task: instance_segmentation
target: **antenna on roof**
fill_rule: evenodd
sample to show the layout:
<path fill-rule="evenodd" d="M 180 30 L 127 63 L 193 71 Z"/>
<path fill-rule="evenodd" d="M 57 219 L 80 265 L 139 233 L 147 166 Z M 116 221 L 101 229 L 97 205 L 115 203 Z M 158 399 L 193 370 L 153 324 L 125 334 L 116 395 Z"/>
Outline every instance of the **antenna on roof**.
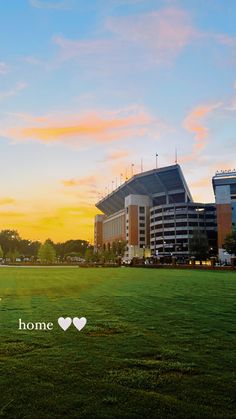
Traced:
<path fill-rule="evenodd" d="M 158 154 L 156 152 L 156 170 L 158 167 Z"/>
<path fill-rule="evenodd" d="M 177 156 L 177 146 L 175 149 L 175 163 L 176 165 L 178 161 Z"/>
<path fill-rule="evenodd" d="M 141 158 L 141 174 L 143 171 L 143 158 Z"/>

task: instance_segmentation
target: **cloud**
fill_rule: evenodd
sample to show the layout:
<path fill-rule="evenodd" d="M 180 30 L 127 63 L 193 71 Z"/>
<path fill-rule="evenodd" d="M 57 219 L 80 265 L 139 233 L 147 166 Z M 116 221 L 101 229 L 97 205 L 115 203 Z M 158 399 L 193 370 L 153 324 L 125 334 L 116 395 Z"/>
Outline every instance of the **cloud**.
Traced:
<path fill-rule="evenodd" d="M 134 45 L 142 46 L 145 50 L 150 52 L 155 63 L 159 63 L 172 61 L 190 41 L 192 39 L 195 32 L 189 15 L 185 10 L 174 8 L 165 8 L 160 10 L 138 16 L 120 17 L 115 17 L 109 18 L 106 22 L 106 28 L 118 38 L 123 44 L 127 42 Z"/>
<path fill-rule="evenodd" d="M 227 104 L 226 102 L 225 109 L 227 111 L 235 111 L 236 109 L 236 102 L 235 91 L 233 97 L 231 97 L 229 101 L 228 102 Z M 236 82 L 234 82 L 233 85 L 233 89 L 236 90 Z"/>
<path fill-rule="evenodd" d="M 0 75 L 5 75 L 9 73 L 9 67 L 5 62 L 1 61 L 0 62 Z"/>
<path fill-rule="evenodd" d="M 60 115 L 52 117 L 49 116 L 37 118 L 33 117 L 35 121 L 38 120 L 38 123 L 26 126 L 22 120 L 17 123 L 21 125 L 16 128 L 11 128 L 12 123 L 17 126 L 16 122 L 8 122 L 8 127 L 1 131 L 2 135 L 17 141 L 23 141 L 28 140 L 41 142 L 46 144 L 61 143 L 78 147 L 86 147 L 90 144 L 104 144 L 120 140 L 124 140 L 128 138 L 144 136 L 148 134 L 149 129 L 152 129 L 153 120 L 147 112 L 139 110 L 131 112 L 124 110 L 123 115 L 121 111 L 110 111 L 106 112 L 98 111 L 89 112 L 79 115 L 71 117 Z"/>
<path fill-rule="evenodd" d="M 16 200 L 10 197 L 6 197 L 4 198 L 0 198 L 0 205 L 4 205 L 15 204 L 16 201 L 14 201 Z"/>
<path fill-rule="evenodd" d="M 194 151 L 201 151 L 206 146 L 209 133 L 208 129 L 202 121 L 214 111 L 222 105 L 220 101 L 218 103 L 207 105 L 202 105 L 195 108 L 191 111 L 185 119 L 183 123 L 183 127 L 189 132 L 194 134 L 195 143 L 194 147 Z"/>
<path fill-rule="evenodd" d="M 8 218 L 9 217 L 24 217 L 27 215 L 24 213 L 12 211 L 0 211 L 0 217 L 4 217 Z"/>
<path fill-rule="evenodd" d="M 42 69 L 47 70 L 51 70 L 55 68 L 48 60 L 43 60 L 31 55 L 27 55 L 29 56 L 24 56 L 22 57 L 22 61 L 30 65 L 35 66 L 41 67 Z"/>
<path fill-rule="evenodd" d="M 27 123 L 45 123 L 49 122 L 49 119 L 47 117 L 39 116 L 35 116 L 28 113 L 20 112 L 5 112 L 5 115 L 21 120 Z"/>
<path fill-rule="evenodd" d="M 88 75 L 88 71 L 95 75 L 104 74 L 110 74 L 111 72 L 124 70 L 133 71 L 140 69 L 144 70 L 154 66 L 170 66 L 185 49 L 190 45 L 198 44 L 212 48 L 212 44 L 222 46 L 230 50 L 233 54 L 233 61 L 235 65 L 235 57 L 234 53 L 236 45 L 236 37 L 223 33 L 202 31 L 195 26 L 193 22 L 191 13 L 187 10 L 173 5 L 168 6 L 166 2 L 166 7 L 151 12 L 125 16 L 112 16 L 104 19 L 99 28 L 100 37 L 91 35 L 90 39 L 69 39 L 62 35 L 53 37 L 53 43 L 58 46 L 59 51 L 53 67 L 60 65 L 66 61 L 71 60 L 78 62 L 80 68 L 85 69 Z"/>
<path fill-rule="evenodd" d="M 77 178 L 79 179 L 74 179 L 62 180 L 63 185 L 67 187 L 81 186 L 85 186 L 94 187 L 96 184 L 97 178 L 94 176 L 86 176 L 88 177 Z"/>
<path fill-rule="evenodd" d="M 0 90 L 0 100 L 3 100 L 7 98 L 12 96 L 16 96 L 20 91 L 25 89 L 27 86 L 27 84 L 23 82 L 20 82 L 14 87 L 9 90 L 1 92 Z"/>
<path fill-rule="evenodd" d="M 40 9 L 50 9 L 61 10 L 70 9 L 71 7 L 71 2 L 70 0 L 58 1 L 50 1 L 52 2 L 37 0 L 29 0 L 29 3 L 32 7 Z"/>
<path fill-rule="evenodd" d="M 78 61 L 82 66 L 90 66 L 90 60 L 94 61 L 96 58 L 96 73 L 99 69 L 108 70 L 111 65 L 113 69 L 122 66 L 131 66 L 132 69 L 136 66 L 148 67 L 154 65 L 171 64 L 185 47 L 194 39 L 195 33 L 190 16 L 185 10 L 174 8 L 165 8 L 160 10 L 133 16 L 128 16 L 110 17 L 105 20 L 103 28 L 104 36 L 99 39 L 72 40 L 61 36 L 57 36 L 53 38 L 53 42 L 60 48 L 59 52 L 58 61 L 62 62 L 73 59 Z"/>
<path fill-rule="evenodd" d="M 126 150 L 115 150 L 107 154 L 106 159 L 105 157 L 105 161 L 107 161 L 118 160 L 123 159 L 129 156 L 130 152 Z"/>

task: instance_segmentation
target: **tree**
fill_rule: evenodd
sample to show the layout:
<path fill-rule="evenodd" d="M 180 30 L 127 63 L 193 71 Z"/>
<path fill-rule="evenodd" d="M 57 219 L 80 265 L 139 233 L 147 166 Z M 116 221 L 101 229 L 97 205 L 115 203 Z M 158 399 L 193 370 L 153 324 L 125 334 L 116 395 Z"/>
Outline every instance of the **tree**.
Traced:
<path fill-rule="evenodd" d="M 0 244 L 2 248 L 4 255 L 6 255 L 9 251 L 12 252 L 17 250 L 18 252 L 19 250 L 19 244 L 21 239 L 18 232 L 15 230 L 2 230 L 0 233 Z"/>
<path fill-rule="evenodd" d="M 44 244 L 41 245 L 38 252 L 38 256 L 40 260 L 40 262 L 47 263 L 52 263 L 55 261 L 56 253 L 54 246 L 53 246 L 49 240 L 46 240 Z"/>
<path fill-rule="evenodd" d="M 85 256 L 86 250 L 89 248 L 91 251 L 91 245 L 86 240 L 82 240 L 78 239 L 79 240 L 69 240 L 63 243 L 57 243 L 53 246 L 55 247 L 57 256 L 59 256 L 62 260 L 71 255 L 71 254 L 75 254 L 80 257 L 84 258 Z"/>
<path fill-rule="evenodd" d="M 18 249 L 21 256 L 32 258 L 37 256 L 40 245 L 40 242 L 36 241 L 32 241 L 24 239 L 23 239 L 19 241 Z"/>
<path fill-rule="evenodd" d="M 208 239 L 206 234 L 201 231 L 197 230 L 193 232 L 193 235 L 189 242 L 189 246 L 190 254 L 193 256 L 202 263 L 202 260 L 206 260 L 208 256 L 209 248 Z"/>
<path fill-rule="evenodd" d="M 10 263 L 11 261 L 12 263 L 16 262 L 16 259 L 20 257 L 20 255 L 18 251 L 16 250 L 9 250 L 9 251 L 6 255 L 6 257 L 10 259 Z"/>
<path fill-rule="evenodd" d="M 110 262 L 114 262 L 116 258 L 116 257 L 113 251 L 111 250 L 104 250 L 101 254 L 101 258 L 104 263 Z"/>
<path fill-rule="evenodd" d="M 87 247 L 85 254 L 85 258 L 86 262 L 91 262 L 93 258 L 93 253 L 92 249 L 88 248 Z"/>
<path fill-rule="evenodd" d="M 112 244 L 111 248 L 114 255 L 122 257 L 124 255 L 126 247 L 126 242 L 123 240 L 116 240 L 112 242 Z"/>
<path fill-rule="evenodd" d="M 224 242 L 223 247 L 228 253 L 232 255 L 236 255 L 236 229 L 234 228 L 231 234 L 227 235 Z"/>
<path fill-rule="evenodd" d="M 3 252 L 1 245 L 0 246 L 0 259 L 2 259 L 4 255 Z"/>

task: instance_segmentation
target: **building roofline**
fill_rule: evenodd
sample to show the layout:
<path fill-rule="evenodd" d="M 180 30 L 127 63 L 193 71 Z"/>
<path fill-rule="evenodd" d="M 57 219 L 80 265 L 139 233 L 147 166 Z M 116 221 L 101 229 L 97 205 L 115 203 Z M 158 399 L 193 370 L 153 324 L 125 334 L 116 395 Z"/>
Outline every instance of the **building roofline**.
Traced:
<path fill-rule="evenodd" d="M 178 169 L 181 179 L 186 190 L 191 200 L 193 200 L 192 196 L 189 189 L 184 177 L 182 170 L 179 164 L 175 164 L 173 165 L 167 166 L 159 168 L 152 169 L 144 172 L 141 172 L 132 176 L 132 177 L 119 186 L 113 191 L 108 194 L 103 198 L 96 203 L 96 207 L 97 207 L 107 200 L 107 199 L 112 197 L 113 196 L 124 187 L 126 187 L 135 180 L 153 174 L 158 174 L 162 172 Z"/>

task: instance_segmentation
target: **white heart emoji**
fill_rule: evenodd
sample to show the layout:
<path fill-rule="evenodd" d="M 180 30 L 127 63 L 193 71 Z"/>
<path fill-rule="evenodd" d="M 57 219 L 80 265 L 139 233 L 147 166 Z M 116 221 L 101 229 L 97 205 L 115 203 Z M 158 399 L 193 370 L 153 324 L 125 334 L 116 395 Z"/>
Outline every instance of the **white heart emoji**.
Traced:
<path fill-rule="evenodd" d="M 61 328 L 65 331 L 69 328 L 72 322 L 72 319 L 70 317 L 66 317 L 66 318 L 61 317 L 59 318 L 58 319 L 58 323 Z"/>
<path fill-rule="evenodd" d="M 80 318 L 76 317 L 73 318 L 73 323 L 76 328 L 80 331 L 83 329 L 86 324 L 87 320 L 85 317 Z"/>

